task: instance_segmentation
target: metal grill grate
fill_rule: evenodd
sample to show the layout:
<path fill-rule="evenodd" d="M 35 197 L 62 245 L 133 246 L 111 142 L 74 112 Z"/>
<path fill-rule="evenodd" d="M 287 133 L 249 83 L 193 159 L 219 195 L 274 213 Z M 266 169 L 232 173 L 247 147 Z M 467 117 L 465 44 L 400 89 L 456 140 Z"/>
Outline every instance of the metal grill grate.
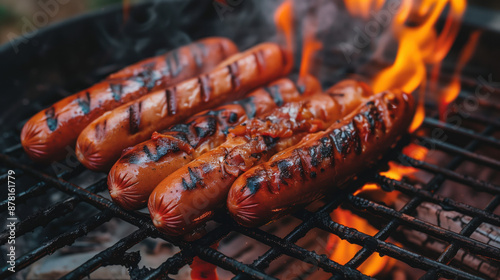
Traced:
<path fill-rule="evenodd" d="M 498 115 L 487 117 L 472 117 L 468 119 L 474 125 L 484 127 L 480 132 L 471 128 L 458 127 L 439 121 L 429 112 L 420 130 L 427 132 L 425 136 L 419 133 L 403 142 L 420 143 L 425 140 L 441 151 L 454 157 L 446 166 L 440 166 L 411 158 L 401 153 L 401 147 L 395 149 L 383 161 L 391 160 L 420 169 L 432 175 L 432 179 L 421 188 L 409 182 L 393 180 L 378 174 L 378 170 L 370 170 L 364 174 L 348 188 L 334 194 L 319 210 L 314 212 L 303 210 L 293 215 L 303 222 L 282 238 L 258 228 L 252 229 L 241 227 L 224 214 L 217 215 L 216 219 L 221 225 L 195 242 L 177 240 L 158 232 L 144 213 L 124 211 L 98 193 L 106 191 L 106 179 L 101 179 L 85 189 L 68 181 L 84 171 L 81 166 L 55 177 L 47 174 L 47 170 L 40 171 L 38 166 L 23 163 L 13 157 L 23 152 L 19 144 L 6 148 L 0 156 L 1 168 L 15 170 L 18 177 L 31 177 L 39 182 L 17 193 L 16 202 L 18 208 L 29 207 L 26 201 L 31 198 L 36 198 L 53 188 L 70 196 L 29 216 L 16 224 L 16 238 L 20 237 L 40 226 L 44 227 L 72 212 L 79 203 L 84 202 L 100 210 L 97 214 L 79 223 L 66 232 L 51 239 L 17 259 L 16 266 L 18 271 L 28 267 L 38 260 L 73 242 L 113 218 L 118 218 L 140 228 L 93 257 L 68 274 L 62 279 L 81 279 L 102 266 L 116 264 L 128 267 L 131 277 L 137 279 L 150 279 L 167 278 L 166 274 L 174 274 L 182 267 L 191 262 L 193 257 L 197 256 L 237 275 L 235 279 L 251 278 L 256 279 L 276 279 L 266 273 L 266 268 L 280 256 L 285 255 L 313 265 L 311 274 L 317 267 L 331 274 L 333 279 L 369 279 L 356 269 L 375 252 L 405 262 L 411 266 L 427 271 L 425 278 L 443 277 L 461 279 L 482 279 L 483 274 L 449 264 L 460 248 L 470 253 L 485 257 L 494 262 L 500 261 L 500 249 L 473 239 L 469 237 L 481 223 L 488 223 L 494 226 L 500 226 L 500 216 L 492 212 L 500 205 L 500 186 L 459 173 L 455 170 L 466 160 L 500 171 L 500 163 L 497 159 L 476 153 L 476 148 L 487 145 L 498 151 L 500 147 L 500 140 L 492 136 L 499 126 Z M 295 243 L 316 227 L 363 248 L 344 266 Z M 386 240 L 402 225 L 450 243 L 445 250 L 435 259 L 396 245 Z M 210 247 L 214 243 L 226 237 L 231 231 L 247 236 L 270 247 L 268 251 L 247 265 Z M 149 269 L 138 269 L 137 264 L 141 257 L 138 253 L 126 253 L 129 248 L 149 237 L 160 238 L 182 249 L 158 267 Z M 413 212 L 423 201 L 440 205 L 443 209 L 456 211 L 472 218 L 459 234 L 414 217 Z M 366 211 L 385 220 L 384 225 L 373 237 L 333 221 L 329 214 L 342 204 L 358 211 Z M 483 210 L 437 194 L 443 183 L 448 180 L 465 185 L 476 191 L 492 194 L 493 198 Z M 399 211 L 372 200 L 353 195 L 353 191 L 369 181 L 379 183 L 385 192 L 398 191 L 412 198 Z M 436 128 L 452 134 L 459 135 L 468 141 L 464 147 L 430 138 L 429 132 Z M 0 235 L 0 244 L 6 244 L 9 232 L 3 231 Z M 0 278 L 8 277 L 10 273 L 5 265 L 0 272 Z M 0 203 L 0 209 L 4 215 L 7 211 L 7 199 Z M 2 184 L 6 184 L 7 176 L 2 176 Z M 482 114 L 488 110 L 483 107 Z"/>

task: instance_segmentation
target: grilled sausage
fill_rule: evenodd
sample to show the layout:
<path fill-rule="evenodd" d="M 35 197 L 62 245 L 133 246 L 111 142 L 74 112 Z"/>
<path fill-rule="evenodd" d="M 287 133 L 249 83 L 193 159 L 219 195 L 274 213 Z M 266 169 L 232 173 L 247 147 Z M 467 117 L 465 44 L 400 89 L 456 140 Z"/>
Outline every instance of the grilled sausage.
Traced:
<path fill-rule="evenodd" d="M 133 146 L 150 138 L 153 132 L 162 130 L 191 116 L 199 111 L 208 109 L 229 100 L 235 100 L 253 88 L 263 85 L 286 74 L 287 66 L 287 61 L 278 45 L 271 43 L 263 43 L 242 53 L 236 54 L 208 73 L 180 83 L 163 91 L 153 93 L 108 112 L 93 122 L 83 130 L 77 141 L 76 156 L 87 168 L 97 171 L 109 170 L 114 162 L 119 158 L 123 149 Z"/>
<path fill-rule="evenodd" d="M 414 102 L 412 96 L 398 91 L 380 93 L 341 121 L 330 126 L 327 130 L 311 135 L 299 144 L 277 154 L 267 162 L 253 168 L 245 173 L 236 180 L 230 190 L 227 200 L 227 206 L 232 217 L 243 226 L 252 227 L 258 226 L 279 218 L 309 203 L 322 197 L 329 191 L 339 188 L 366 168 L 374 165 L 408 128 L 411 122 L 414 111 Z"/>
<path fill-rule="evenodd" d="M 201 155 L 223 143 L 226 139 L 229 128 L 267 112 L 288 102 L 298 100 L 302 97 L 321 90 L 319 83 L 315 78 L 309 76 L 305 83 L 304 88 L 300 88 L 301 92 L 290 79 L 281 79 L 254 91 L 241 100 L 193 116 L 184 123 L 175 125 L 162 133 L 155 133 L 151 139 L 128 149 L 113 166 L 108 175 L 108 186 L 111 196 L 115 203 L 126 209 L 132 210 L 144 207 L 151 192 L 160 182 L 174 171 Z"/>
<path fill-rule="evenodd" d="M 21 143 L 27 153 L 33 160 L 47 162 L 61 159 L 65 156 L 64 152 L 67 147 L 73 148 L 79 134 L 86 126 L 105 112 L 138 98 L 150 92 L 170 86 L 186 79 L 194 77 L 211 69 L 228 57 L 236 53 L 238 48 L 229 40 L 224 38 L 208 38 L 176 49 L 166 54 L 139 62 L 111 75 L 105 80 L 87 89 L 63 99 L 32 117 L 24 126 L 21 133 Z"/>
<path fill-rule="evenodd" d="M 345 104 L 343 100 L 359 104 L 371 94 L 371 90 L 365 84 L 353 81 L 346 81 L 335 87 L 326 94 L 316 94 L 301 102 L 291 102 L 278 109 L 263 118 L 256 118 L 246 122 L 232 130 L 228 140 L 219 147 L 208 152 L 174 172 L 162 181 L 154 190 L 150 196 L 148 205 L 151 216 L 156 227 L 169 235 L 181 235 L 189 232 L 202 224 L 211 217 L 216 209 L 225 204 L 228 191 L 238 176 L 253 166 L 270 158 L 273 154 L 299 142 L 305 135 L 325 128 L 336 120 L 347 114 L 349 109 L 353 108 L 353 104 Z M 356 95 L 355 99 L 347 95 Z"/>

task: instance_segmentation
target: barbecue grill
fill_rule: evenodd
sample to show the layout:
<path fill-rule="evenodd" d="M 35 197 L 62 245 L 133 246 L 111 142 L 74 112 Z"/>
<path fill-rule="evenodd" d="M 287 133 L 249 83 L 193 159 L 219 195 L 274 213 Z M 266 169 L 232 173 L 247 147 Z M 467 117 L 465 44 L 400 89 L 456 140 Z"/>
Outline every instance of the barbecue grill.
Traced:
<path fill-rule="evenodd" d="M 93 83 L 123 66 L 194 39 L 212 35 L 222 35 L 233 39 L 242 49 L 271 37 L 274 32 L 265 27 L 271 23 L 258 22 L 262 16 L 256 2 L 241 1 L 221 17 L 210 1 L 186 3 L 179 1 L 153 1 L 131 7 L 130 21 L 123 23 L 121 7 L 114 7 L 58 24 L 37 32 L 27 43 L 19 42 L 18 54 L 9 43 L 0 49 L 0 75 L 3 79 L 2 126 L 0 165 L 2 190 L 7 188 L 8 170 L 14 170 L 16 179 L 16 238 L 19 242 L 37 228 L 50 228 L 52 224 L 59 225 L 84 207 L 88 214 L 41 241 L 26 242 L 22 254 L 17 250 L 16 275 L 12 274 L 3 261 L 0 278 L 22 276 L 35 262 L 69 245 L 116 218 L 138 228 L 66 274 L 62 279 L 82 279 L 101 267 L 117 265 L 126 267 L 132 279 L 170 279 L 196 256 L 234 274 L 234 279 L 276 279 L 279 270 L 268 271 L 269 266 L 282 256 L 291 257 L 297 263 L 308 263 L 300 276 L 303 280 L 319 271 L 332 279 L 366 279 L 370 278 L 357 270 L 370 256 L 379 253 L 424 271 L 422 279 L 450 278 L 457 279 L 481 279 L 494 277 L 485 273 L 482 262 L 471 268 L 454 259 L 459 250 L 466 252 L 463 256 L 476 255 L 492 264 L 500 265 L 500 249 L 470 237 L 482 223 L 500 227 L 500 185 L 498 179 L 489 180 L 464 172 L 464 163 L 496 172 L 500 171 L 499 103 L 494 103 L 500 90 L 494 83 L 499 68 L 491 69 L 482 58 L 494 55 L 492 41 L 484 41 L 484 54 L 464 70 L 461 93 L 454 103 L 460 105 L 471 100 L 479 93 L 489 92 L 490 99 L 476 98 L 478 109 L 466 116 L 452 110 L 447 120 L 439 120 L 437 105 L 430 100 L 426 105 L 426 115 L 422 126 L 410 136 L 406 137 L 381 160 L 377 168 L 363 173 L 348 187 L 329 196 L 316 207 L 307 208 L 292 215 L 298 224 L 283 236 L 276 236 L 271 227 L 253 228 L 240 227 L 223 210 L 215 216 L 216 226 L 196 241 L 186 241 L 165 235 L 155 229 L 147 213 L 122 210 L 103 195 L 107 192 L 105 176 L 86 171 L 70 154 L 65 161 L 49 165 L 34 164 L 23 151 L 18 137 L 25 121 L 36 112 L 68 94 Z M 318 229 L 363 247 L 343 266 L 311 248 L 318 245 L 301 246 L 299 240 Z M 447 211 L 455 211 L 471 218 L 459 233 L 415 217 L 415 210 L 425 202 L 435 204 Z M 224 243 L 240 234 L 270 248 L 250 263 L 244 263 L 210 246 L 218 242 Z M 149 238 L 161 239 L 180 249 L 158 267 L 140 267 L 141 253 L 128 250 Z M 476 6 L 467 9 L 457 42 L 463 41 L 472 30 L 481 29 L 485 38 L 499 38 L 500 27 L 489 21 L 477 18 L 494 18 L 495 13 Z M 398 211 L 372 198 L 353 193 L 368 182 L 377 182 L 385 193 L 398 191 L 411 198 Z M 341 206 L 372 221 L 379 230 L 375 235 L 366 234 L 332 220 L 330 213 Z M 400 234 L 400 227 L 420 232 L 445 243 L 445 249 L 436 255 L 414 246 Z M 415 178 L 391 179 L 379 174 L 386 166 L 389 161 L 413 167 L 426 174 L 428 181 Z M 421 161 L 403 154 L 401 149 L 410 143 L 434 149 L 446 159 L 441 161 Z M 449 183 L 457 183 L 469 192 L 480 194 L 485 202 L 481 207 L 441 192 Z M 349 73 L 360 71 L 355 63 L 334 72 L 329 83 L 340 80 Z M 0 204 L 2 218 L 8 214 L 8 201 L 4 195 Z M 6 247 L 10 232 L 4 229 L 0 234 L 0 243 Z M 33 209 L 34 201 L 50 201 L 54 199 L 58 202 Z M 257 36 L 250 38 L 234 27 L 244 26 Z M 85 188 L 76 183 L 81 176 L 88 180 Z M 443 63 L 443 73 L 451 73 L 451 66 Z M 282 263 L 282 271 L 291 268 L 288 264 Z M 460 116 L 461 124 L 451 122 Z"/>

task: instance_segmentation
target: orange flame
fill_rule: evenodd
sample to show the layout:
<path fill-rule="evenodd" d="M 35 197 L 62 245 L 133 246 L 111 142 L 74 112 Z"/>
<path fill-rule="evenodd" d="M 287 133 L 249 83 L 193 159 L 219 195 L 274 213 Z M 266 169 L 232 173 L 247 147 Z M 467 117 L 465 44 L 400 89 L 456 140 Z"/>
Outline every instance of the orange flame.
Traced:
<path fill-rule="evenodd" d="M 293 33 L 294 35 L 293 24 L 293 8 L 291 0 L 286 0 L 276 9 L 274 16 L 274 21 L 281 36 L 285 37 L 285 47 L 283 47 L 284 51 L 287 56 L 288 66 L 286 67 L 293 67 L 293 60 L 294 46 L 293 42 L 294 40 Z"/>
<path fill-rule="evenodd" d="M 370 226 L 367 221 L 342 209 L 336 209 L 333 213 L 332 219 L 339 223 L 373 236 L 377 233 L 377 230 Z M 330 257 L 333 260 L 343 264 L 349 260 L 359 250 L 359 246 L 348 243 L 347 241 L 341 240 L 335 235 L 330 235 L 328 245 L 333 251 Z M 362 264 L 358 269 L 363 273 L 370 276 L 374 276 L 382 272 L 384 268 L 388 269 L 393 266 L 395 261 L 389 258 L 373 255 Z M 380 174 L 392 179 L 401 180 L 404 175 L 411 174 L 417 170 L 413 167 L 400 165 L 389 161 L 389 170 Z M 428 152 L 428 148 L 411 143 L 403 149 L 403 153 L 417 160 L 424 160 Z M 362 188 L 353 194 L 356 195 L 368 191 L 381 190 L 377 184 L 367 184 Z M 384 193 L 383 202 L 389 205 L 394 202 L 398 194 L 397 192 Z"/>
<path fill-rule="evenodd" d="M 291 68 L 293 66 L 294 48 L 294 36 L 293 38 L 294 30 L 293 22 L 294 20 L 292 0 L 285 0 L 277 9 L 274 15 L 274 20 L 279 32 L 282 37 L 285 37 L 286 47 L 284 48 L 289 58 Z M 315 32 L 318 24 L 304 21 L 304 32 L 302 56 L 299 73 L 299 78 L 297 82 L 299 85 L 303 82 L 302 79 L 309 74 L 312 67 L 312 59 L 317 51 L 322 48 L 322 43 L 315 38 Z"/>
<path fill-rule="evenodd" d="M 350 14 L 354 16 L 358 16 L 368 20 L 370 15 L 370 12 L 377 12 L 383 7 L 385 0 L 376 0 L 372 1 L 360 0 L 351 0 L 349 1 L 345 1 L 345 5 Z"/>
<path fill-rule="evenodd" d="M 420 126 L 425 117 L 424 99 L 427 86 L 432 90 L 436 83 L 442 61 L 451 49 L 460 28 L 461 20 L 466 8 L 466 0 L 402 0 L 401 4 L 392 21 L 391 30 L 399 43 L 398 51 L 393 64 L 379 72 L 372 80 L 372 85 L 375 92 L 379 92 L 392 89 L 399 89 L 410 93 L 418 90 L 418 104 L 414 119 L 409 129 L 411 133 Z M 460 87 L 460 72 L 473 53 L 478 40 L 479 34 L 474 33 L 462 52 L 450 84 L 445 90 L 446 94 L 442 95 L 441 105 L 446 106 L 457 97 Z M 344 0 L 346 8 L 352 16 L 358 16 L 367 20 L 370 16 L 371 11 L 377 12 L 384 4 L 385 0 Z M 376 231 L 366 221 L 344 210 L 338 209 L 333 212 L 333 218 L 341 224 L 352 227 L 371 235 L 375 235 Z M 329 246 L 334 249 L 330 258 L 342 264 L 347 261 L 360 249 L 356 246 L 340 240 L 336 236 L 330 235 Z M 381 272 L 385 265 L 391 267 L 390 260 L 385 260 L 377 256 L 372 256 L 358 269 L 368 275 L 373 276 Z M 389 170 L 380 174 L 392 179 L 401 180 L 403 176 L 415 173 L 415 168 L 389 162 Z M 422 160 L 426 157 L 428 150 L 424 147 L 415 144 L 411 144 L 403 149 L 403 153 L 417 160 Z M 446 7 L 449 7 L 445 23 L 440 33 L 436 29 L 436 23 Z M 380 189 L 376 184 L 368 184 L 354 194 L 357 195 L 365 191 Z M 394 202 L 398 192 L 391 192 L 384 195 L 384 202 Z M 432 68 L 430 84 L 427 80 L 428 76 L 427 69 Z"/>
<path fill-rule="evenodd" d="M 449 104 L 457 98 L 461 89 L 460 74 L 467 63 L 473 55 L 480 37 L 482 33 L 481 31 L 474 31 L 469 37 L 468 41 L 461 52 L 455 69 L 453 75 L 452 79 L 448 86 L 443 90 L 442 90 L 440 95 L 441 99 L 439 109 L 440 113 L 440 117 L 444 120 L 446 108 L 447 108 Z"/>
<path fill-rule="evenodd" d="M 326 248 L 328 252 L 332 251 L 330 258 L 331 259 L 343 265 L 349 261 L 361 248 L 359 245 L 352 244 L 345 240 L 341 240 L 338 236 L 332 234 L 329 237 Z M 377 230 L 367 223 L 365 219 L 359 217 L 346 210 L 339 208 L 332 212 L 332 219 L 340 224 L 353 228 L 359 231 L 372 236 L 376 234 Z M 369 276 L 374 276 L 391 268 L 394 264 L 395 260 L 387 256 L 381 257 L 376 253 L 368 258 L 358 269 L 361 272 Z"/>
<path fill-rule="evenodd" d="M 380 174 L 391 179 L 400 180 L 404 177 L 403 176 L 411 174 L 418 170 L 413 167 L 400 165 L 393 162 L 389 162 L 389 170 L 385 172 L 381 172 Z M 424 160 L 428 153 L 428 149 L 422 146 L 411 143 L 409 145 L 403 148 L 402 152 L 410 157 L 420 161 Z M 379 189 L 380 187 L 375 184 L 367 184 L 353 194 L 356 195 L 363 192 L 363 191 Z"/>
<path fill-rule="evenodd" d="M 421 86 L 418 93 L 417 107 L 416 108 L 414 117 L 410 126 L 408 130 L 411 134 L 412 133 L 418 129 L 423 122 L 425 118 L 425 93 L 427 81 L 424 79 L 422 82 Z"/>
<path fill-rule="evenodd" d="M 418 105 L 414 120 L 409 129 L 412 132 L 418 128 L 425 118 L 424 102 L 427 73 L 426 66 L 439 64 L 447 54 L 456 38 L 466 6 L 466 0 L 421 0 L 418 6 L 411 0 L 404 0 L 392 22 L 392 30 L 399 43 L 399 48 L 393 65 L 379 72 L 374 78 L 372 82 L 375 92 L 398 88 L 406 92 L 413 92 L 420 86 Z M 435 30 L 436 22 L 447 6 L 450 7 L 444 27 L 439 36 Z M 410 19 L 420 19 L 419 25 L 413 24 L 409 26 L 405 23 Z M 350 3 L 351 0 L 344 0 Z"/>
<path fill-rule="evenodd" d="M 321 50 L 323 46 L 321 41 L 316 38 L 316 33 L 318 25 L 316 18 L 311 17 L 307 20 L 303 20 L 303 45 L 301 61 L 299 73 L 299 78 L 298 83 L 300 84 L 304 78 L 308 75 L 313 67 L 313 59 L 317 51 Z"/>
<path fill-rule="evenodd" d="M 313 55 L 322 48 L 322 43 L 316 39 L 315 39 L 313 35 L 308 32 L 306 32 L 304 38 L 304 43 L 301 64 L 299 73 L 299 77 L 302 78 L 308 75 L 311 69 Z"/>

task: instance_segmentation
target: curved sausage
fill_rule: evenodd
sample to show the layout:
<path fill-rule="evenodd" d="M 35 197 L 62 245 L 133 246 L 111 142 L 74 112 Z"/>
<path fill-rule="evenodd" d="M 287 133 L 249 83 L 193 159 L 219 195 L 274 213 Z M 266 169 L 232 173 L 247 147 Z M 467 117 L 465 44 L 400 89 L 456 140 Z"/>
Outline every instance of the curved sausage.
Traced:
<path fill-rule="evenodd" d="M 162 181 L 154 190 L 150 196 L 148 206 L 154 225 L 162 231 L 171 235 L 182 235 L 201 225 L 211 217 L 216 209 L 225 204 L 228 191 L 238 176 L 253 166 L 270 158 L 273 154 L 297 143 L 307 134 L 326 128 L 330 124 L 348 113 L 346 110 L 354 106 L 350 104 L 344 104 L 344 100 L 358 104 L 371 95 L 371 90 L 363 84 L 355 81 L 346 81 L 324 94 L 316 94 L 303 101 L 289 103 L 262 118 L 256 118 L 248 121 L 234 128 L 227 141 L 220 146 L 208 152 L 174 172 Z M 356 98 L 346 97 L 350 94 L 354 94 Z"/>
<path fill-rule="evenodd" d="M 82 131 L 77 141 L 76 154 L 79 160 L 88 168 L 95 171 L 102 171 L 109 170 L 125 148 L 133 146 L 150 138 L 154 131 L 160 131 L 197 113 L 228 101 L 237 99 L 253 88 L 263 85 L 284 75 L 287 61 L 278 45 L 271 43 L 263 43 L 244 52 L 234 55 L 222 63 L 215 69 L 206 74 L 180 83 L 163 91 L 157 91 L 106 113 L 94 121 Z"/>
<path fill-rule="evenodd" d="M 65 98 L 33 116 L 24 126 L 21 133 L 21 143 L 27 153 L 33 160 L 47 162 L 62 159 L 65 155 L 66 147 L 73 148 L 79 134 L 86 126 L 105 112 L 110 110 L 158 89 L 163 89 L 186 79 L 194 77 L 211 69 L 228 57 L 236 53 L 238 48 L 229 39 L 213 37 L 201 40 L 174 50 L 160 56 L 147 59 L 130 66 L 116 73 L 112 74 L 106 79 L 85 90 Z"/>
<path fill-rule="evenodd" d="M 322 91 L 318 82 L 314 77 L 309 77 L 305 83 L 305 87 L 300 89 L 303 93 L 288 79 L 281 79 L 254 91 L 239 101 L 197 114 L 189 119 L 184 123 L 175 125 L 161 133 L 155 133 L 151 139 L 126 150 L 121 157 L 112 167 L 108 176 L 108 187 L 113 201 L 122 207 L 129 210 L 138 209 L 144 207 L 151 192 L 160 182 L 174 171 L 201 155 L 223 143 L 226 139 L 228 129 L 280 106 L 288 102 L 295 101 L 313 93 Z"/>
<path fill-rule="evenodd" d="M 324 131 L 311 135 L 299 144 L 277 154 L 268 161 L 251 169 L 238 178 L 231 187 L 227 200 L 227 206 L 232 217 L 243 226 L 252 227 L 258 226 L 279 218 L 324 196 L 327 192 L 341 187 L 347 182 L 365 169 L 375 164 L 408 128 L 412 120 L 415 108 L 412 96 L 398 91 L 380 93 L 341 121 L 334 124 Z"/>

